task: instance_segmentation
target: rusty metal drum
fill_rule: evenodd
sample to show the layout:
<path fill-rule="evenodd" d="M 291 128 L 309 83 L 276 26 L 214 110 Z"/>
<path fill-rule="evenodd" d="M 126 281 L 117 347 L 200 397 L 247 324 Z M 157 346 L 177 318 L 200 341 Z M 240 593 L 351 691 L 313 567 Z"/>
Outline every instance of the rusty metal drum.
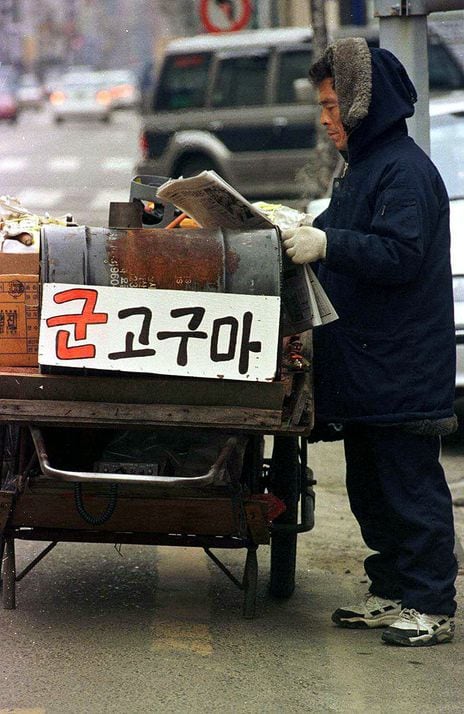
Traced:
<path fill-rule="evenodd" d="M 281 296 L 282 300 L 282 334 L 300 332 L 310 327 L 310 310 L 305 298 L 304 273 L 282 255 L 279 236 L 275 229 L 236 231 L 221 229 L 121 229 L 81 226 L 64 227 L 50 225 L 43 228 L 41 234 L 41 281 L 56 283 L 161 289 L 171 289 L 253 295 Z"/>

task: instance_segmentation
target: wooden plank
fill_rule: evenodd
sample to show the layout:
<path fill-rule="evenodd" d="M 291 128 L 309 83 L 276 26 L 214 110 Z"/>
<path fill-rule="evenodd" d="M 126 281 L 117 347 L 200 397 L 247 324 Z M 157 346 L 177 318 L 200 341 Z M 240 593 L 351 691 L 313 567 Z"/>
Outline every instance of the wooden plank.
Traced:
<path fill-rule="evenodd" d="M 37 424 L 64 425 L 86 424 L 111 426 L 116 425 L 160 426 L 175 425 L 180 426 L 226 428 L 232 425 L 245 429 L 250 428 L 266 429 L 281 426 L 281 410 L 275 410 L 229 407 L 207 407 L 187 405 L 144 405 L 132 404 L 59 401 L 45 401 L 1 399 L 0 404 L 0 421 L 19 422 L 33 422 Z"/>
<path fill-rule="evenodd" d="M 161 499 L 119 498 L 114 513 L 106 523 L 100 526 L 89 525 L 78 513 L 72 492 L 57 494 L 38 494 L 24 493 L 18 497 L 10 522 L 11 526 L 16 527 L 74 529 L 89 529 L 99 532 L 117 531 L 211 535 L 240 535 L 237 514 L 230 498 L 185 498 Z M 99 514 L 108 506 L 108 496 L 84 495 L 84 506 L 90 514 Z M 254 529 L 257 534 L 262 528 L 255 528 L 255 522 L 264 520 L 261 504 L 251 503 L 251 508 L 254 514 Z M 255 542 L 268 542 L 265 535 Z"/>
<path fill-rule="evenodd" d="M 268 508 L 264 502 L 251 501 L 245 502 L 244 506 L 248 527 L 254 543 L 259 544 L 268 544 L 270 541 L 270 529 L 267 517 Z"/>
<path fill-rule="evenodd" d="M 308 419 L 312 421 L 313 408 L 312 407 L 312 393 L 310 380 L 308 372 L 304 374 L 300 375 L 298 380 L 296 380 L 295 397 L 291 419 L 291 424 L 300 424 L 303 416 L 305 416 L 307 423 Z"/>
<path fill-rule="evenodd" d="M 146 404 L 156 403 L 246 407 L 256 407 L 264 409 L 281 409 L 285 387 L 279 382 L 244 382 L 224 380 L 153 377 L 148 378 L 137 375 L 122 376 L 116 375 L 110 376 L 99 373 L 89 376 L 83 372 L 70 374 L 45 374 L 17 371 L 13 372 L 2 370 L 0 374 L 0 393 L 3 399 L 20 399 L 44 401 L 55 400 L 62 401 L 111 402 Z"/>

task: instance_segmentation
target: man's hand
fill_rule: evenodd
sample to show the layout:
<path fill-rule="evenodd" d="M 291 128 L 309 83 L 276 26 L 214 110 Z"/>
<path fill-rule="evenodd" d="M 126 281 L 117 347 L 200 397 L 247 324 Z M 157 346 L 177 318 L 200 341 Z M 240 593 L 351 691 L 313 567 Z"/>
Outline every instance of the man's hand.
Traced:
<path fill-rule="evenodd" d="M 287 229 L 282 231 L 282 238 L 283 246 L 287 253 L 294 263 L 301 264 L 314 262 L 326 257 L 327 240 L 326 233 L 319 229 L 309 226 L 304 226 L 294 229 Z"/>

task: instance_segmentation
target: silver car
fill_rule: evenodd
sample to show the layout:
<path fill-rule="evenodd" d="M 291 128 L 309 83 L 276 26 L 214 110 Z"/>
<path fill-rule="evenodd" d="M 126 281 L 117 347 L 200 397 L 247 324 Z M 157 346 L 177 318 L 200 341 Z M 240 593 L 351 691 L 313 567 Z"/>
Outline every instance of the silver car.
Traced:
<path fill-rule="evenodd" d="M 446 185 L 450 199 L 451 255 L 452 266 L 456 333 L 457 357 L 456 392 L 458 397 L 464 396 L 464 229 L 464 93 L 456 92 L 444 98 L 431 101 L 430 106 L 431 130 L 431 150 L 432 158 L 439 169 Z"/>
<path fill-rule="evenodd" d="M 112 107 L 112 97 L 103 76 L 98 72 L 70 72 L 63 76 L 50 95 L 49 100 L 54 121 L 58 124 L 68 118 L 97 119 L 104 122 L 110 121 Z"/>

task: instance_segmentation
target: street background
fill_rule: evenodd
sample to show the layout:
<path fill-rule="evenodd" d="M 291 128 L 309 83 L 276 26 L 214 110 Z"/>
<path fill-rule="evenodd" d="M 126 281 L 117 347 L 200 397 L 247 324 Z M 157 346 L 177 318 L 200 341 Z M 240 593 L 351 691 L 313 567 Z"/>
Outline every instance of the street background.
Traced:
<path fill-rule="evenodd" d="M 268 595 L 269 549 L 264 545 L 258 550 L 260 573 L 256 619 L 243 620 L 240 593 L 200 550 L 192 549 L 94 544 L 60 544 L 17 585 L 17 610 L 0 610 L 0 714 L 176 714 L 180 713 L 269 714 L 341 712 L 365 714 L 461 713 L 464 708 L 463 559 L 458 580 L 457 633 L 453 644 L 415 650 L 391 648 L 380 643 L 380 631 L 337 630 L 329 620 L 333 609 L 357 600 L 368 588 L 362 563 L 367 553 L 347 503 L 341 442 L 309 446 L 309 463 L 316 477 L 316 528 L 299 537 L 295 594 L 287 601 L 275 601 Z M 0 195 L 16 196 L 31 212 L 59 216 L 71 213 L 76 223 L 106 227 L 110 201 L 127 201 L 136 158 L 141 117 L 135 110 L 113 112 L 109 125 L 90 121 L 55 124 L 47 106 L 40 111 L 22 111 L 16 124 L 0 124 Z M 203 30 L 189 0 L 0 0 L 0 61 L 44 76 L 49 69 L 82 64 L 100 68 L 128 66 L 140 72 L 154 58 L 156 64 L 168 37 L 194 34 Z M 373 1 L 257 0 L 250 27 L 309 24 L 309 7 L 324 7 L 328 21 L 362 22 L 366 10 L 372 15 Z M 464 436 L 460 434 L 444 444 L 442 459 L 454 498 L 459 557 L 464 536 Z M 17 548 L 17 567 L 20 572 L 44 545 L 19 541 Z M 244 553 L 224 550 L 220 555 L 227 566 L 240 578 Z"/>
<path fill-rule="evenodd" d="M 253 622 L 241 618 L 241 595 L 207 557 L 197 549 L 125 546 L 120 553 L 111 545 L 61 544 L 17 585 L 17 610 L 0 610 L 0 712 L 39 714 L 131 714 L 193 712 L 297 713 L 302 712 L 462 712 L 464 699 L 462 610 L 463 576 L 458 577 L 459 602 L 457 635 L 453 644 L 416 650 L 391 648 L 380 643 L 380 632 L 340 630 L 330 624 L 331 611 L 357 598 L 367 589 L 362 560 L 367 554 L 346 501 L 341 443 L 310 445 L 309 462 L 317 479 L 316 527 L 298 539 L 297 589 L 290 601 L 273 601 L 268 594 L 269 552 L 265 545 L 259 548 L 260 576 L 257 615 Z M 115 112 L 109 125 L 76 122 L 57 127 L 46 111 L 22 113 L 17 125 L 2 125 L 0 136 L 0 192 L 16 195 L 29 210 L 59 215 L 70 212 L 80 224 L 107 226 L 109 200 L 127 200 L 141 117 L 134 111 Z M 443 459 L 456 501 L 463 498 L 464 440 L 460 435 L 445 445 Z M 19 571 L 41 550 L 41 544 L 21 542 L 16 546 Z M 227 551 L 221 554 L 226 564 L 240 577 L 244 553 Z M 455 507 L 457 534 L 464 541 L 464 507 Z"/>

